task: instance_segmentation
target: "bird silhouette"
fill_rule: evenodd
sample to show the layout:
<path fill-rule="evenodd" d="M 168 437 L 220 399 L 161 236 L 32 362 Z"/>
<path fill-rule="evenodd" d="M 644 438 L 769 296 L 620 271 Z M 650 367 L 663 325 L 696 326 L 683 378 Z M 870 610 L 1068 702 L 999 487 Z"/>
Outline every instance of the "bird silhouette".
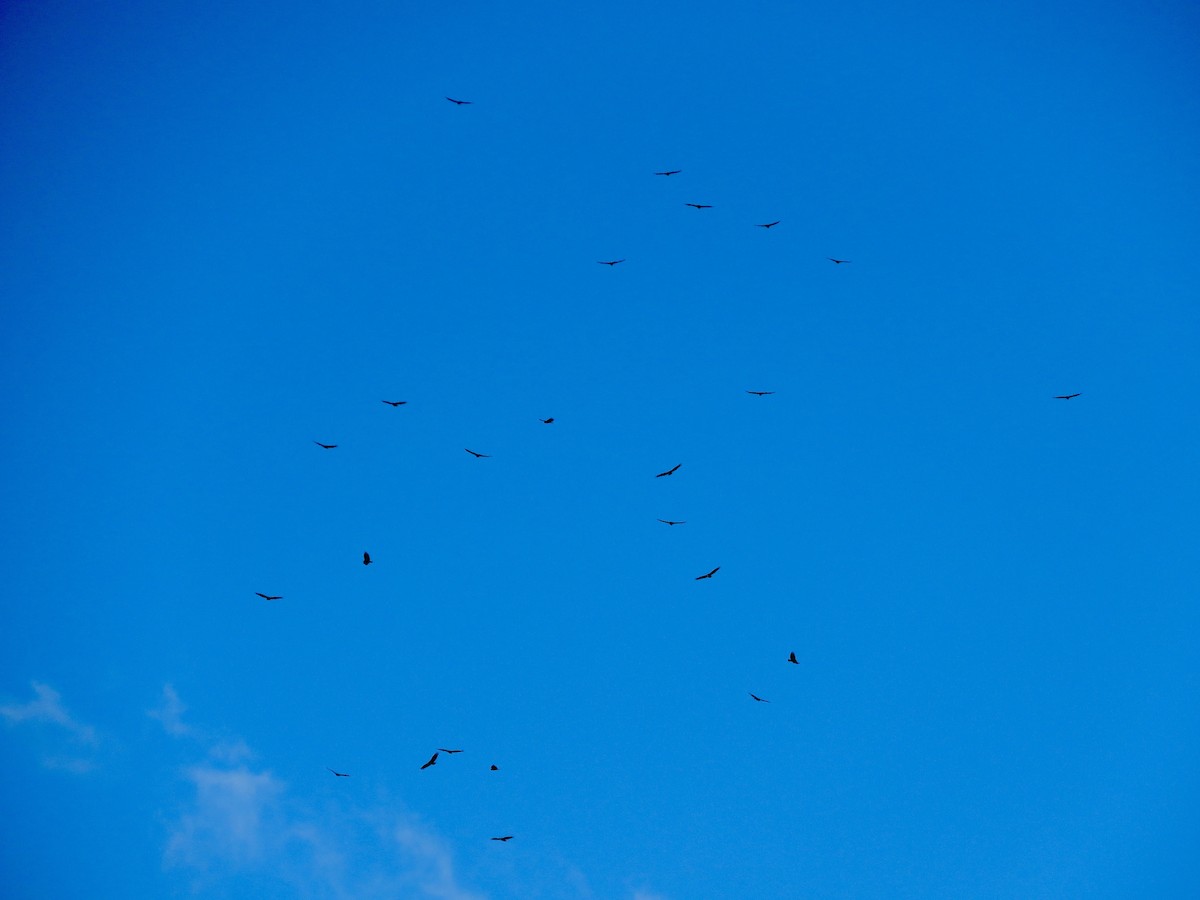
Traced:
<path fill-rule="evenodd" d="M 656 172 L 653 174 L 660 176 L 670 176 L 675 174 L 679 174 L 682 170 L 672 170 L 668 171 Z"/>
<path fill-rule="evenodd" d="M 685 524 L 687 521 L 678 521 L 666 520 L 658 519 L 659 522 L 672 526 L 680 524 Z"/>
<path fill-rule="evenodd" d="M 363 552 L 363 566 L 371 565 L 372 561 L 368 552 Z"/>
<path fill-rule="evenodd" d="M 262 593 L 256 592 L 256 595 L 265 600 L 270 601 L 282 599 L 282 595 L 277 595 L 273 596 L 264 594 Z"/>
<path fill-rule="evenodd" d="M 314 440 L 313 442 L 323 449 L 334 449 L 339 445 L 330 445 L 321 443 Z"/>
<path fill-rule="evenodd" d="M 758 702 L 770 702 L 770 701 L 760 697 L 752 693 L 753 692 L 748 692 L 753 699 Z"/>
<path fill-rule="evenodd" d="M 831 258 L 826 258 L 830 261 L 836 264 L 842 264 L 851 262 L 850 260 Z"/>
<path fill-rule="evenodd" d="M 747 390 L 746 393 L 757 396 L 761 397 L 762 396 L 771 395 L 775 393 L 774 391 L 753 391 Z"/>
<path fill-rule="evenodd" d="M 427 762 L 420 767 L 421 771 L 425 769 L 436 764 L 439 753 L 435 752 Z"/>
<path fill-rule="evenodd" d="M 341 773 L 327 767 L 327 770 L 334 774 L 335 776 L 340 777 L 349 777 L 349 773 Z"/>
<path fill-rule="evenodd" d="M 718 566 L 709 572 L 701 576 L 697 576 L 694 580 L 710 579 L 718 571 L 720 567 Z"/>
<path fill-rule="evenodd" d="M 769 229 L 780 223 L 781 220 L 777 220 L 770 223 L 758 224 L 757 227 L 762 227 L 765 229 Z"/>
<path fill-rule="evenodd" d="M 663 477 L 672 475 L 676 471 L 681 467 L 681 464 L 678 464 L 666 471 L 657 474 L 655 477 Z"/>
<path fill-rule="evenodd" d="M 546 419 L 538 419 L 544 424 L 551 424 L 555 422 L 554 416 Z"/>
<path fill-rule="evenodd" d="M 465 452 L 467 452 L 477 458 L 490 458 L 490 455 L 486 454 L 479 453 L 470 449 L 464 448 Z"/>
<path fill-rule="evenodd" d="M 490 766 L 490 771 L 498 771 L 499 767 L 494 764 Z"/>
<path fill-rule="evenodd" d="M 515 836 L 512 835 L 508 835 L 506 836 L 496 837 L 492 837 L 491 840 L 495 841 L 506 842 L 510 840 Z"/>
<path fill-rule="evenodd" d="M 391 406 L 396 407 L 407 404 L 408 401 L 392 401 L 384 400 L 380 401 Z"/>
<path fill-rule="evenodd" d="M 1059 399 L 1068 400 L 1081 395 L 1082 393 L 1079 392 L 1066 395 L 1056 395 L 1053 399 Z"/>
<path fill-rule="evenodd" d="M 472 105 L 473 101 L 467 101 L 455 99 L 456 98 L 447 97 L 444 98 L 457 105 Z"/>
<path fill-rule="evenodd" d="M 617 259 L 619 260 L 605 261 L 598 261 L 597 260 L 598 264 L 602 264 L 610 266 L 614 266 L 625 261 L 625 259 Z"/>
<path fill-rule="evenodd" d="M 437 748 L 439 752 L 450 754 L 460 753 L 463 752 L 461 749 L 457 749 Z"/>
<path fill-rule="evenodd" d="M 703 209 L 712 208 L 711 205 L 704 204 L 686 203 L 685 205 L 699 210 Z"/>
<path fill-rule="evenodd" d="M 790 653 L 787 662 L 794 664 L 798 664 L 798 660 L 794 651 Z"/>

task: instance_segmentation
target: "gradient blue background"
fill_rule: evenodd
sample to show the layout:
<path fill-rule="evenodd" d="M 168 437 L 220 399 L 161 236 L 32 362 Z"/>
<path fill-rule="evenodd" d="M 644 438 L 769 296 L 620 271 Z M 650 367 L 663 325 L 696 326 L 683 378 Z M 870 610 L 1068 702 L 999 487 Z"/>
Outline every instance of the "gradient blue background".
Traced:
<path fill-rule="evenodd" d="M 0 634 L 0 876 L 6 897 L 873 898 L 916 897 L 1194 897 L 1200 894 L 1200 630 L 1196 570 L 1200 144 L 1194 7 L 1187 3 L 640 3 L 504 5 L 24 3 L 0 11 L 0 260 L 5 618 Z M 436 746 L 465 749 L 419 772 Z"/>

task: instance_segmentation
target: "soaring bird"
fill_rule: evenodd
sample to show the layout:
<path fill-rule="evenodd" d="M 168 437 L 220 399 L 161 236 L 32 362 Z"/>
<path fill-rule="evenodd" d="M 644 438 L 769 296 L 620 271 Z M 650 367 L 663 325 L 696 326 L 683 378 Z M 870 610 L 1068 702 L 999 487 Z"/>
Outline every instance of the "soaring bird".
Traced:
<path fill-rule="evenodd" d="M 323 449 L 334 449 L 339 445 L 329 445 L 318 442 L 314 440 L 313 442 Z"/>
<path fill-rule="evenodd" d="M 686 203 L 685 205 L 699 210 L 701 209 L 712 208 L 712 206 L 706 204 Z"/>
<path fill-rule="evenodd" d="M 384 400 L 380 402 L 382 402 L 389 405 L 393 407 L 397 407 L 400 405 L 405 405 L 409 401 L 392 401 Z"/>
<path fill-rule="evenodd" d="M 671 170 L 669 171 L 655 172 L 654 175 L 665 176 L 670 176 L 675 174 L 679 174 L 682 170 Z"/>
<path fill-rule="evenodd" d="M 452 754 L 464 752 L 460 749 L 437 748 L 439 752 L 443 752 L 448 754 Z"/>
<path fill-rule="evenodd" d="M 775 393 L 774 391 L 753 391 L 747 390 L 746 393 L 757 396 L 761 397 L 762 396 L 771 395 Z"/>
<path fill-rule="evenodd" d="M 482 454 L 464 447 L 465 452 L 467 452 L 477 458 L 490 458 L 490 455 Z"/>
<path fill-rule="evenodd" d="M 538 419 L 544 424 L 551 424 L 555 422 L 554 416 L 546 419 Z"/>
<path fill-rule="evenodd" d="M 272 596 L 257 592 L 256 591 L 256 595 L 265 600 L 270 601 L 282 599 L 282 595 L 278 595 Z"/>
<path fill-rule="evenodd" d="M 363 566 L 371 565 L 372 561 L 368 552 L 363 552 Z"/>
<path fill-rule="evenodd" d="M 625 259 L 617 259 L 619 260 L 605 261 L 598 261 L 597 260 L 598 264 L 602 264 L 610 266 L 614 266 L 625 261 Z"/>
<path fill-rule="evenodd" d="M 335 776 L 340 777 L 349 777 L 349 773 L 341 773 L 327 767 L 327 770 L 334 774 Z"/>
<path fill-rule="evenodd" d="M 770 702 L 770 701 L 760 697 L 752 693 L 753 692 L 748 692 L 753 699 L 758 702 Z"/>
<path fill-rule="evenodd" d="M 765 229 L 769 229 L 774 226 L 780 223 L 781 220 L 777 220 L 770 223 L 758 224 L 757 227 L 762 227 Z"/>
<path fill-rule="evenodd" d="M 658 519 L 659 522 L 672 526 L 680 524 L 685 524 L 687 521 L 678 521 L 666 520 Z"/>
<path fill-rule="evenodd" d="M 798 664 L 798 660 L 794 651 L 790 653 L 787 662 L 794 664 Z"/>
<path fill-rule="evenodd" d="M 850 260 L 831 258 L 826 258 L 830 261 L 836 264 L 842 264 L 851 262 Z"/>
<path fill-rule="evenodd" d="M 1082 393 L 1079 392 L 1066 395 L 1056 395 L 1053 399 L 1059 399 L 1068 400 L 1081 395 Z"/>
<path fill-rule="evenodd" d="M 681 467 L 681 464 L 678 464 L 670 469 L 661 473 L 659 473 L 654 477 L 663 477 L 672 475 L 676 471 Z"/>
<path fill-rule="evenodd" d="M 694 580 L 710 579 L 718 571 L 720 567 L 718 566 L 709 572 L 701 576 L 697 576 Z"/>
<path fill-rule="evenodd" d="M 492 837 L 491 840 L 495 841 L 506 842 L 510 840 L 515 836 L 512 835 L 508 835 L 506 836 L 496 837 Z"/>
<path fill-rule="evenodd" d="M 470 101 L 459 100 L 454 98 L 447 97 L 444 98 L 457 105 L 470 105 L 474 102 Z"/>
<path fill-rule="evenodd" d="M 420 767 L 421 771 L 425 769 L 436 764 L 439 753 L 435 752 L 431 757 L 425 764 Z"/>
<path fill-rule="evenodd" d="M 490 766 L 490 771 L 498 771 L 499 767 L 494 764 Z"/>

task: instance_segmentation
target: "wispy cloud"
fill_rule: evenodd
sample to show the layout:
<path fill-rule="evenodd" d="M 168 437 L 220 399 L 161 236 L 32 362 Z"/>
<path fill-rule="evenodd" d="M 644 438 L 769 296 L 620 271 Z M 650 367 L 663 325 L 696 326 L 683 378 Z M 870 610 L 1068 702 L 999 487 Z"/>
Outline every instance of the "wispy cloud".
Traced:
<path fill-rule="evenodd" d="M 180 698 L 172 685 L 168 683 L 163 686 L 163 701 L 159 707 L 147 711 L 147 715 L 160 721 L 165 731 L 170 735 L 177 737 L 188 735 L 193 729 L 182 721 L 182 717 L 187 708 Z"/>
<path fill-rule="evenodd" d="M 214 889 L 215 883 L 263 873 L 293 885 L 298 896 L 371 900 L 401 896 L 431 900 L 485 900 L 484 895 L 462 887 L 457 877 L 452 854 L 447 844 L 415 818 L 390 808 L 356 809 L 333 805 L 316 812 L 292 795 L 287 784 L 268 771 L 208 761 L 185 768 L 182 775 L 194 788 L 194 797 L 173 824 L 164 857 L 167 867 L 189 870 L 194 877 L 193 889 L 202 893 Z"/>
<path fill-rule="evenodd" d="M 25 705 L 0 705 L 0 713 L 9 723 L 21 723 L 26 722 L 54 724 L 65 729 L 77 740 L 83 743 L 94 745 L 96 741 L 95 730 L 90 726 L 80 723 L 66 710 L 61 701 L 61 695 L 48 685 L 35 681 L 31 683 L 36 697 Z"/>
<path fill-rule="evenodd" d="M 80 745 L 87 746 L 89 755 L 99 742 L 95 728 L 79 721 L 67 711 L 58 692 L 48 685 L 36 681 L 32 683 L 34 698 L 26 703 L 0 705 L 0 716 L 8 726 L 32 727 L 33 740 L 43 745 L 42 765 L 48 769 L 76 774 L 84 774 L 95 769 L 95 761 L 77 755 L 83 750 Z"/>

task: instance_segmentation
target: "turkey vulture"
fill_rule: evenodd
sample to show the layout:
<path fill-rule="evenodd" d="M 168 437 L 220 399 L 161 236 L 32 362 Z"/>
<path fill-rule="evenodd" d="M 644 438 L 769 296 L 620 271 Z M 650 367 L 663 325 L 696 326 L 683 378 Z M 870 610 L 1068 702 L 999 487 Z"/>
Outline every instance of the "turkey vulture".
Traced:
<path fill-rule="evenodd" d="M 538 419 L 544 424 L 551 424 L 555 422 L 554 416 L 546 419 Z"/>
<path fill-rule="evenodd" d="M 681 464 L 677 464 L 672 468 L 664 472 L 658 474 L 654 477 L 663 477 L 672 475 L 676 471 L 681 467 Z"/>
<path fill-rule="evenodd" d="M 774 226 L 780 223 L 781 220 L 777 220 L 770 223 L 758 224 L 757 227 L 762 227 L 765 229 L 769 229 Z"/>
<path fill-rule="evenodd" d="M 507 835 L 509 836 L 493 837 L 490 839 L 494 841 L 506 842 L 510 840 L 515 836 L 511 835 Z"/>
<path fill-rule="evenodd" d="M 678 521 L 666 520 L 658 519 L 659 522 L 672 526 L 680 524 L 685 524 L 687 521 Z"/>
<path fill-rule="evenodd" d="M 439 752 L 443 752 L 448 754 L 452 754 L 464 752 L 460 749 L 437 748 Z"/>
<path fill-rule="evenodd" d="M 490 766 L 490 771 L 498 771 L 499 767 L 494 764 Z"/>
<path fill-rule="evenodd" d="M 757 396 L 761 397 L 762 396 L 771 395 L 775 393 L 774 391 L 753 391 L 747 390 L 746 393 Z"/>
<path fill-rule="evenodd" d="M 448 97 L 444 98 L 457 105 L 470 105 L 474 102 L 470 101 L 465 101 Z"/>
<path fill-rule="evenodd" d="M 794 664 L 798 664 L 798 660 L 794 651 L 790 653 L 787 662 Z"/>
<path fill-rule="evenodd" d="M 852 262 L 849 260 L 830 258 L 826 258 L 828 259 L 836 264 L 840 264 Z"/>
<path fill-rule="evenodd" d="M 682 170 L 669 170 L 671 171 L 656 172 L 653 174 L 661 176 L 670 176 L 675 174 L 679 174 Z"/>
<path fill-rule="evenodd" d="M 477 458 L 490 458 L 490 455 L 478 453 L 478 452 L 465 448 L 463 449 L 467 452 Z"/>
<path fill-rule="evenodd" d="M 425 769 L 436 764 L 439 753 L 435 752 L 431 757 L 425 764 L 420 767 L 421 771 Z"/>
<path fill-rule="evenodd" d="M 718 571 L 720 567 L 718 566 L 709 572 L 701 576 L 697 576 L 694 580 L 710 579 Z"/>
<path fill-rule="evenodd" d="M 372 561 L 368 552 L 363 552 L 363 566 L 371 565 Z"/>
<path fill-rule="evenodd" d="M 349 773 L 341 773 L 327 767 L 327 770 L 334 774 L 335 776 L 340 777 L 349 777 Z"/>
<path fill-rule="evenodd" d="M 405 405 L 408 401 L 392 401 L 384 400 L 380 402 L 382 402 L 389 405 L 393 407 L 397 407 L 400 405 Z"/>
<path fill-rule="evenodd" d="M 313 442 L 323 449 L 334 449 L 339 445 L 329 445 L 318 442 L 314 440 Z"/>
<path fill-rule="evenodd" d="M 282 599 L 282 595 L 270 596 L 262 593 L 256 592 L 256 595 L 265 600 L 271 601 L 275 600 Z"/>
<path fill-rule="evenodd" d="M 1053 399 L 1059 399 L 1068 400 L 1081 395 L 1082 393 L 1079 392 L 1066 395 L 1056 395 Z"/>
<path fill-rule="evenodd" d="M 770 702 L 770 701 L 760 697 L 752 693 L 753 692 L 748 692 L 753 699 L 758 702 Z"/>
<path fill-rule="evenodd" d="M 706 204 L 686 203 L 685 205 L 699 210 L 708 208 L 712 208 L 712 206 Z"/>
<path fill-rule="evenodd" d="M 605 261 L 598 261 L 597 260 L 598 264 L 602 264 L 610 266 L 614 266 L 625 261 L 625 259 L 617 259 L 619 260 Z"/>

